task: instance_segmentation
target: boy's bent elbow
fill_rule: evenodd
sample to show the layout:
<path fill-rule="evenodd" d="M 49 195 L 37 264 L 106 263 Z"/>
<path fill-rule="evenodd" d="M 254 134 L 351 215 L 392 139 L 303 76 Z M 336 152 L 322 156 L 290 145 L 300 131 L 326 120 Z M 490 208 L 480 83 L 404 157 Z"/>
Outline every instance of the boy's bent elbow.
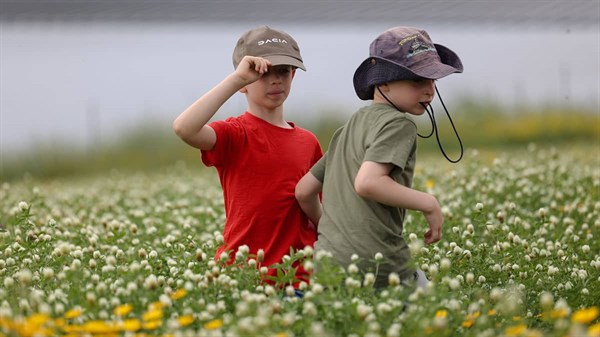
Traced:
<path fill-rule="evenodd" d="M 355 179 L 354 185 L 355 191 L 358 195 L 364 198 L 370 198 L 372 195 L 373 191 L 373 187 L 371 183 L 370 183 L 368 179 Z"/>
<path fill-rule="evenodd" d="M 173 130 L 177 136 L 183 139 L 185 139 L 185 134 L 183 126 L 181 122 L 177 119 L 173 122 L 172 126 Z"/>

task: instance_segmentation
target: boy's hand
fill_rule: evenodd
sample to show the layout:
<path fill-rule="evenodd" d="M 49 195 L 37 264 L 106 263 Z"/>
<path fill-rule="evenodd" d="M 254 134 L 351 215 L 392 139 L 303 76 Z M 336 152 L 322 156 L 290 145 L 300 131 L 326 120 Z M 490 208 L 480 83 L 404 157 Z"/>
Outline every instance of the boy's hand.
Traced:
<path fill-rule="evenodd" d="M 244 83 L 249 84 L 254 82 L 258 80 L 262 75 L 268 71 L 268 67 L 271 66 L 271 62 L 269 60 L 259 57 L 249 56 L 245 56 L 240 62 L 235 72 L 236 74 Z"/>
<path fill-rule="evenodd" d="M 436 199 L 435 204 L 436 207 L 432 210 L 428 212 L 423 212 L 429 224 L 429 230 L 425 233 L 424 238 L 425 243 L 432 244 L 441 240 L 442 235 L 442 231 L 443 217 L 440 207 Z"/>

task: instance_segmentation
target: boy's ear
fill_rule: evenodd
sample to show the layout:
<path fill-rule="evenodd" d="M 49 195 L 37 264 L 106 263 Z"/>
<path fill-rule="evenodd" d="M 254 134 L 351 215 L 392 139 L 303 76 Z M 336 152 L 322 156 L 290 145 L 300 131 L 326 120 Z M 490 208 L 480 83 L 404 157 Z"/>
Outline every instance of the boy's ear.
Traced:
<path fill-rule="evenodd" d="M 297 68 L 296 67 L 292 67 L 292 79 L 293 79 L 296 73 Z"/>

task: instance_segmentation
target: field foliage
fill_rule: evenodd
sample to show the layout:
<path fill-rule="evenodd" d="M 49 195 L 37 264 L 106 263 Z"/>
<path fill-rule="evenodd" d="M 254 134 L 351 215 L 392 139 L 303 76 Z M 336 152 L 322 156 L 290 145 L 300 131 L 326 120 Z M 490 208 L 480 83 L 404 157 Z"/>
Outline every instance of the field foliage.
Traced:
<path fill-rule="evenodd" d="M 600 336 L 599 310 L 600 306 L 600 171 L 597 158 L 598 142 L 568 146 L 529 143 L 519 147 L 488 150 L 468 148 L 461 164 L 447 164 L 437 152 L 421 155 L 415 178 L 415 187 L 437 195 L 445 214 L 444 239 L 433 246 L 422 244 L 426 223 L 421 214 L 410 212 L 404 230 L 417 266 L 424 270 L 431 282 L 428 288 L 412 292 L 392 277 L 388 288 L 376 292 L 371 285 L 376 270 L 363 274 L 350 267 L 345 271 L 334 265 L 327 254 L 307 248 L 290 254 L 278 267 L 282 277 L 274 284 L 263 284 L 259 278 L 264 269 L 257 253 L 239 249 L 237 262 L 230 266 L 212 258 L 223 238 L 221 234 L 224 218 L 222 194 L 214 170 L 201 170 L 184 162 L 147 172 L 113 171 L 99 175 L 39 179 L 32 174 L 4 182 L 0 188 L 0 335 L 43 336 L 65 335 L 78 336 L 391 336 Z M 292 262 L 301 261 L 309 271 L 318 264 L 319 268 L 308 283 L 299 284 L 305 295 L 299 299 L 289 286 Z M 368 255 L 356 259 L 377 259 Z"/>

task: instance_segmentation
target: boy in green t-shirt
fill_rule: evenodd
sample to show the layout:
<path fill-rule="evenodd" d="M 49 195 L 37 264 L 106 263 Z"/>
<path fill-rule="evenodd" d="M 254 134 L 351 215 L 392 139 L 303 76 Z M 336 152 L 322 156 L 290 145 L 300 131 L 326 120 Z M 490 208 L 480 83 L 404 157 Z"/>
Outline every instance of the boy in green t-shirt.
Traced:
<path fill-rule="evenodd" d="M 354 113 L 348 122 L 334 133 L 328 151 L 299 182 L 296 188 L 296 196 L 303 210 L 318 227 L 318 237 L 314 249 L 331 252 L 336 261 L 345 267 L 352 263 L 351 256 L 356 253 L 361 259 L 357 266 L 364 272 L 375 268 L 370 260 L 379 252 L 383 255 L 375 284 L 377 288 L 386 287 L 390 275 L 395 274 L 405 281 L 416 281 L 418 286 L 427 285 L 427 279 L 422 271 L 413 269 L 409 263 L 410 253 L 402 234 L 405 209 L 421 211 L 429 223 L 429 229 L 425 234 L 425 243 L 431 244 L 441 240 L 443 219 L 439 203 L 434 196 L 411 188 L 416 158 L 417 127 L 409 115 L 422 115 L 433 99 L 435 92 L 435 80 L 463 70 L 459 57 L 448 48 L 433 43 L 425 30 L 409 27 L 395 27 L 384 32 L 370 44 L 370 56 L 359 66 L 354 75 L 354 87 L 359 98 L 374 102 Z M 322 191 L 322 204 L 318 199 Z"/>

